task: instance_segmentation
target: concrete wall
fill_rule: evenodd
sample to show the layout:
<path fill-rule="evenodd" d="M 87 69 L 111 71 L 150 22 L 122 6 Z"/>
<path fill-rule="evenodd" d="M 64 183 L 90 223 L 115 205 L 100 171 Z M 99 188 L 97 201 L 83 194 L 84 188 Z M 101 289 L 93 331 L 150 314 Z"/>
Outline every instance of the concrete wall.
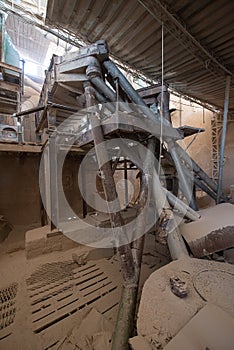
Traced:
<path fill-rule="evenodd" d="M 21 155 L 14 153 L 0 152 L 0 214 L 5 216 L 10 223 L 14 225 L 24 225 L 40 223 L 40 203 L 38 179 L 39 159 L 38 155 L 23 154 Z"/>
<path fill-rule="evenodd" d="M 172 120 L 173 126 L 177 127 L 185 125 L 190 126 L 201 128 L 205 128 L 205 132 L 201 133 L 194 139 L 194 135 L 185 138 L 182 142 L 182 146 L 186 149 L 188 145 L 192 142 L 188 149 L 188 152 L 193 159 L 206 171 L 209 176 L 212 176 L 212 154 L 211 131 L 211 118 L 213 113 L 208 110 L 204 109 L 200 106 L 196 104 L 190 104 L 190 102 L 182 99 L 181 104 L 178 97 L 171 95 L 171 102 L 178 110 L 172 113 Z"/>
<path fill-rule="evenodd" d="M 0 152 L 0 214 L 5 216 L 8 221 L 14 225 L 23 225 L 40 224 L 40 214 L 41 210 L 40 205 L 39 178 L 39 168 L 40 156 L 35 154 L 27 154 L 20 155 L 16 153 L 12 153 Z M 80 162 L 80 158 L 68 156 L 64 163 L 63 172 L 63 187 L 67 201 L 78 216 L 82 211 L 82 201 L 78 185 L 78 171 Z M 62 210 L 62 204 L 61 207 L 60 214 L 63 219 L 67 218 L 67 213 Z"/>
<path fill-rule="evenodd" d="M 189 153 L 194 160 L 206 171 L 209 176 L 212 176 L 212 140 L 211 119 L 213 115 L 212 111 L 207 110 L 196 104 L 192 104 L 188 101 L 181 99 L 181 103 L 178 97 L 171 95 L 171 106 L 179 109 L 172 114 L 172 121 L 174 126 L 177 127 L 181 125 L 187 125 L 205 128 L 205 132 L 198 135 L 192 144 L 189 148 Z M 234 173 L 233 169 L 234 159 L 234 122 L 228 122 L 227 131 L 225 151 L 225 156 L 223 172 L 223 189 L 226 193 L 230 194 L 230 185 L 234 185 Z M 190 136 L 183 141 L 185 149 L 193 139 L 194 136 Z"/>

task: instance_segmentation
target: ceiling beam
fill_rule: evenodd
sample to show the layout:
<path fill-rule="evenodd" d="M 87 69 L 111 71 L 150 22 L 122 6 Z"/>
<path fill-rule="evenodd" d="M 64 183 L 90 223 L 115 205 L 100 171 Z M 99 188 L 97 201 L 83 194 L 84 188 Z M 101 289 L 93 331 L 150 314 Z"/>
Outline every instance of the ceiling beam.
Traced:
<path fill-rule="evenodd" d="M 165 5 L 159 0 L 137 0 L 158 22 L 163 23 L 164 28 L 186 48 L 205 68 L 217 76 L 224 76 L 228 75 L 233 76 L 233 73 L 227 69 L 221 61 L 215 57 L 213 53 L 211 52 L 196 39 L 187 29 L 185 24 L 179 19 L 177 15 L 170 13 L 166 5 Z"/>

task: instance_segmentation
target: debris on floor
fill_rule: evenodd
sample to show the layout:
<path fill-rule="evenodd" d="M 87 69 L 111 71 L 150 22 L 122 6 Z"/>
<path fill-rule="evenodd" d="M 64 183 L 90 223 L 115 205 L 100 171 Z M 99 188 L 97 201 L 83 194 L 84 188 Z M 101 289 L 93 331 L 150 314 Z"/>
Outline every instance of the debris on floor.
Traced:
<path fill-rule="evenodd" d="M 187 288 L 186 283 L 179 278 L 180 277 L 175 276 L 170 278 L 171 290 L 175 295 L 181 298 L 183 298 L 187 296 L 188 295 L 188 291 Z"/>
<path fill-rule="evenodd" d="M 57 350 L 79 349 L 86 350 L 110 350 L 111 346 L 111 338 L 113 330 L 113 325 L 99 312 L 93 307 L 87 314 L 82 321 L 79 327 L 74 327 L 68 336 L 64 338 L 57 348 Z"/>

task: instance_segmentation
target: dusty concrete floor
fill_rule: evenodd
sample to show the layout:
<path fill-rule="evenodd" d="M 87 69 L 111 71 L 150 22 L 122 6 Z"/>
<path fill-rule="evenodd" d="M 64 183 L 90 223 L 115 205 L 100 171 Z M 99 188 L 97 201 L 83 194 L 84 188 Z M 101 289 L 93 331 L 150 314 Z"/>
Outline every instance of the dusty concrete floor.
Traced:
<path fill-rule="evenodd" d="M 90 260 L 84 266 L 79 266 L 71 257 L 78 252 L 79 248 L 70 249 L 64 252 L 55 252 L 32 259 L 27 261 L 24 248 L 24 234 L 28 228 L 16 227 L 0 247 L 0 350 L 56 350 L 60 349 L 61 342 L 73 328 L 79 326 L 85 315 L 94 308 L 104 316 L 110 323 L 113 330 L 117 313 L 122 281 L 118 260 L 115 256 L 110 259 L 104 259 L 100 256 L 97 260 Z M 158 268 L 168 263 L 170 259 L 167 248 L 156 242 L 153 234 L 148 234 L 146 242 L 141 275 L 141 288 L 149 275 Z M 63 349 L 71 349 L 67 344 Z"/>

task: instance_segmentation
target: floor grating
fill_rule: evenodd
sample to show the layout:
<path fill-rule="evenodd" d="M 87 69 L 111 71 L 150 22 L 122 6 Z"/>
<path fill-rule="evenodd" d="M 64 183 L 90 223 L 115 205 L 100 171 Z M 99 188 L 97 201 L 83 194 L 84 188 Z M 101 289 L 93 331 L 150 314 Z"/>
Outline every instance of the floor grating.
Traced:
<path fill-rule="evenodd" d="M 12 331 L 12 327 L 11 326 L 13 325 L 16 313 L 16 309 L 15 302 L 16 297 L 18 288 L 18 284 L 17 283 L 13 283 L 8 286 L 7 287 L 0 290 L 0 340 L 2 340 L 6 338 L 11 335 Z"/>
<path fill-rule="evenodd" d="M 34 333 L 38 334 L 45 330 L 49 330 L 50 327 L 70 316 L 82 309 L 93 304 L 106 295 L 113 292 L 118 288 L 118 284 L 114 282 L 109 274 L 105 273 L 100 265 L 90 262 L 83 266 L 79 267 L 71 261 L 43 265 L 38 270 L 33 273 L 27 281 L 27 286 L 30 299 L 32 317 L 33 329 Z"/>

